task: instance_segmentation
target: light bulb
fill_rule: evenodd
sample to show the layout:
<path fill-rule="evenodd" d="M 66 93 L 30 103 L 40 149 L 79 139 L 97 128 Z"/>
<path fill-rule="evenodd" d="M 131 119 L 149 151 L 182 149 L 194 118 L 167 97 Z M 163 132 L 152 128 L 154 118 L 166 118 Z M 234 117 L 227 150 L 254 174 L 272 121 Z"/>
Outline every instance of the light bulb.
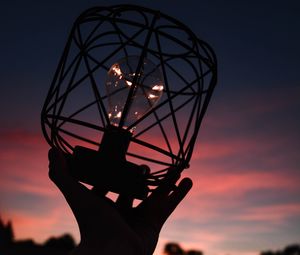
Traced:
<path fill-rule="evenodd" d="M 158 66 L 146 58 L 143 59 L 141 65 L 139 65 L 140 57 L 136 56 L 129 56 L 118 61 L 111 66 L 107 74 L 106 84 L 106 88 L 108 99 L 108 115 L 111 125 L 118 127 L 123 114 L 126 114 L 122 127 L 125 128 L 131 126 L 136 121 L 153 108 L 163 94 L 164 86 L 161 72 Z M 124 113 L 124 110 L 128 97 L 132 97 L 129 99 L 130 103 L 127 113 Z M 134 128 L 129 131 L 133 132 Z"/>

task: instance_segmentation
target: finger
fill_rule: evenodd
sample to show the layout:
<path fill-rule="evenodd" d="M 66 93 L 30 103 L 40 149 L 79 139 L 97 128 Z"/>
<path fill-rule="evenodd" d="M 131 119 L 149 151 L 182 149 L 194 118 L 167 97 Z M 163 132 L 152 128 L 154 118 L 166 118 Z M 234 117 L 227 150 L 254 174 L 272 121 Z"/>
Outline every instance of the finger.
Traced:
<path fill-rule="evenodd" d="M 54 162 L 58 160 L 63 160 L 64 156 L 63 157 L 64 153 L 61 150 L 55 147 L 53 147 L 49 149 L 48 154 L 48 158 L 50 162 Z"/>
<path fill-rule="evenodd" d="M 164 221 L 170 216 L 175 209 L 185 197 L 188 193 L 192 187 L 193 184 L 191 179 L 189 178 L 184 178 L 179 184 L 177 188 L 172 192 L 166 200 L 165 206 L 163 212 L 164 210 L 163 215 Z"/>
<path fill-rule="evenodd" d="M 175 172 L 169 172 L 166 177 L 162 180 L 162 182 L 151 194 L 148 198 L 148 202 L 153 203 L 155 203 L 162 199 L 163 199 L 169 195 L 173 190 L 175 188 L 175 184 L 178 180 L 180 178 L 180 174 L 178 172 L 174 171 Z"/>
<path fill-rule="evenodd" d="M 50 162 L 51 160 L 55 159 L 55 155 L 58 150 L 56 147 L 51 147 L 48 152 L 48 158 Z"/>
<path fill-rule="evenodd" d="M 49 176 L 52 180 L 53 177 L 55 179 L 64 176 L 68 175 L 68 168 L 67 155 L 63 152 L 60 150 L 56 148 L 51 148 L 48 153 L 49 165 Z"/>
<path fill-rule="evenodd" d="M 156 221 L 156 219 L 160 217 L 160 208 L 165 205 L 163 205 L 168 197 L 169 193 L 173 191 L 176 186 L 175 184 L 180 177 L 180 176 L 181 175 L 174 171 L 174 173 L 170 174 L 170 173 L 163 179 L 161 184 L 153 191 L 152 192 L 149 197 L 148 197 L 144 200 L 138 205 L 138 209 L 143 211 L 147 214 L 147 211 L 155 211 L 154 213 L 149 215 L 149 220 L 152 221 Z M 157 213 L 157 217 L 155 216 Z"/>
<path fill-rule="evenodd" d="M 63 194 L 68 201 L 73 201 L 77 200 L 72 198 L 75 197 L 81 197 L 82 195 L 81 194 L 86 192 L 87 188 L 74 179 L 73 177 L 68 174 L 68 166 L 67 161 L 65 155 L 65 153 L 60 150 L 56 148 L 51 148 L 48 153 L 49 163 L 49 176 L 52 181 L 53 181 Z"/>
<path fill-rule="evenodd" d="M 134 198 L 125 194 L 120 194 L 117 199 L 116 201 L 116 205 L 121 212 L 127 212 L 132 208 L 134 199 L 132 199 Z"/>
<path fill-rule="evenodd" d="M 143 201 L 139 207 L 139 209 L 143 211 L 146 215 L 146 219 L 149 223 L 152 226 L 158 231 L 160 231 L 165 222 L 175 209 L 178 205 L 184 198 L 192 187 L 192 181 L 188 178 L 184 178 L 169 196 L 161 197 L 158 201 L 153 200 L 149 204 L 148 201 Z"/>
<path fill-rule="evenodd" d="M 146 176 L 150 174 L 151 170 L 149 166 L 144 164 L 140 165 L 140 166 L 143 170 L 143 174 Z"/>

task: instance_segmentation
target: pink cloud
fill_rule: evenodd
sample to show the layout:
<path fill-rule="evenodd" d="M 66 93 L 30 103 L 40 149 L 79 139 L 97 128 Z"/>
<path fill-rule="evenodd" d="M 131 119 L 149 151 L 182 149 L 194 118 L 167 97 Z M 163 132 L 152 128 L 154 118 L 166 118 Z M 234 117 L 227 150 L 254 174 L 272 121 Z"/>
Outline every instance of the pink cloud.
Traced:
<path fill-rule="evenodd" d="M 12 131 L 12 132 L 1 133 L 1 138 L 0 157 L 1 161 L 0 165 L 1 171 L 0 186 L 2 191 L 5 192 L 15 191 L 36 193 L 46 195 L 54 194 L 48 178 L 48 161 L 47 156 L 48 146 L 43 140 L 40 134 L 29 133 L 22 131 Z"/>
<path fill-rule="evenodd" d="M 203 171 L 193 171 L 191 176 L 196 180 L 193 190 L 191 192 L 197 192 L 208 195 L 229 194 L 235 196 L 238 194 L 243 194 L 249 190 L 262 189 L 270 189 L 287 190 L 294 191 L 299 189 L 298 184 L 299 180 L 290 175 L 283 172 L 281 173 L 277 173 L 265 171 L 258 171 L 254 169 L 245 169 L 243 171 L 236 173 L 216 171 L 210 171 L 210 169 L 207 169 Z M 192 168 L 195 169 L 195 166 Z"/>
<path fill-rule="evenodd" d="M 185 173 L 184 176 L 188 176 L 193 179 L 194 184 L 186 199 L 178 207 L 171 218 L 176 221 L 183 221 L 188 219 L 196 224 L 211 222 L 215 220 L 221 220 L 225 217 L 238 222 L 242 222 L 247 219 L 251 219 L 250 217 L 253 210 L 253 217 L 262 218 L 268 217 L 273 209 L 269 209 L 269 214 L 264 214 L 265 208 L 261 211 L 259 206 L 255 205 L 252 198 L 252 202 L 248 201 L 248 194 L 259 190 L 272 191 L 274 201 L 272 205 L 279 207 L 274 207 L 275 212 L 268 222 L 275 222 L 279 216 L 283 220 L 288 220 L 290 216 L 295 216 L 299 215 L 298 209 L 300 204 L 295 203 L 291 205 L 279 204 L 276 201 L 276 194 L 280 194 L 284 190 L 286 194 L 296 194 L 300 193 L 299 182 L 300 181 L 286 173 L 262 172 L 248 170 L 240 173 L 235 173 L 216 171 L 209 169 L 202 171 L 196 171 L 195 165 L 189 173 Z"/>
<path fill-rule="evenodd" d="M 74 233 L 78 239 L 78 232 L 76 228 L 76 224 L 71 212 L 66 203 L 63 197 L 55 186 L 48 178 L 48 162 L 47 153 L 49 147 L 44 140 L 41 133 L 34 133 L 23 130 L 12 130 L 0 133 L 1 146 L 0 149 L 0 167 L 1 169 L 0 190 L 1 209 L 0 214 L 7 220 L 12 220 L 14 228 L 15 236 L 18 239 L 34 238 L 38 242 L 43 242 L 51 235 L 60 235 L 65 232 Z M 32 197 L 32 200 L 27 202 L 27 206 L 16 205 L 17 201 L 11 199 L 18 197 L 21 199 L 25 193 L 27 197 Z M 43 208 L 39 208 L 40 199 L 48 202 L 43 204 Z"/>
<path fill-rule="evenodd" d="M 238 219 L 244 221 L 249 221 L 254 222 L 252 221 L 265 222 L 263 223 L 269 222 L 273 224 L 279 224 L 283 222 L 289 217 L 297 216 L 300 215 L 300 204 L 292 203 L 294 204 L 288 203 L 290 204 L 281 204 L 265 206 L 259 206 L 252 208 L 248 208 L 242 213 L 244 214 L 239 215 Z"/>

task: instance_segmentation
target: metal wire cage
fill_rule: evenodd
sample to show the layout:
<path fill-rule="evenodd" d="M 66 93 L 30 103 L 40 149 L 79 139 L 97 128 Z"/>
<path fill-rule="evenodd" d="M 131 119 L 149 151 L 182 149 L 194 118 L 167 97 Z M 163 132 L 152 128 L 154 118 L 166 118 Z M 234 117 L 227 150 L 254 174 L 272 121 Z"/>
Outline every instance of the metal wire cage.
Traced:
<path fill-rule="evenodd" d="M 79 145 L 96 150 L 100 148 L 103 135 L 110 125 L 115 125 L 132 133 L 126 155 L 126 159 L 137 164 L 146 164 L 152 169 L 146 180 L 150 190 L 159 184 L 169 170 L 179 166 L 182 170 L 189 166 L 199 129 L 217 81 L 217 61 L 213 50 L 207 43 L 201 40 L 186 26 L 179 21 L 158 11 L 134 5 L 117 5 L 105 7 L 94 7 L 83 12 L 74 23 L 56 71 L 42 110 L 41 119 L 43 134 L 50 145 L 61 149 L 68 154 L 72 154 L 75 146 Z M 111 109 L 111 101 L 122 100 L 124 105 Z M 113 124 L 111 114 L 117 108 L 118 114 L 113 119 L 120 118 Z M 138 115 L 136 119 L 127 120 L 136 114 Z M 147 107 L 141 110 L 140 106 Z M 123 85 L 118 87 L 119 82 Z"/>

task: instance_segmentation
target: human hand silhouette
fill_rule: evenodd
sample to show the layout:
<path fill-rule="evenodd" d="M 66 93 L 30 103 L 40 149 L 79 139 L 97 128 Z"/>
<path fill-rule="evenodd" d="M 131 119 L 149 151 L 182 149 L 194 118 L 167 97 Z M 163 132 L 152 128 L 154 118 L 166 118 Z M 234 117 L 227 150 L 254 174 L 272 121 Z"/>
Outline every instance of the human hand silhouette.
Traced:
<path fill-rule="evenodd" d="M 162 184 L 137 206 L 133 208 L 133 199 L 124 195 L 119 195 L 118 199 L 114 202 L 105 196 L 105 191 L 95 189 L 91 190 L 86 187 L 77 181 L 70 175 L 67 161 L 64 153 L 55 148 L 49 149 L 49 177 L 57 186 L 63 194 L 73 213 L 78 224 L 81 237 L 81 241 L 77 248 L 72 252 L 72 255 L 90 254 L 113 255 L 121 254 L 136 255 L 148 255 L 153 254 L 158 241 L 160 230 L 167 219 L 181 201 L 192 187 L 192 181 L 188 178 L 183 179 L 178 186 L 174 186 L 180 176 L 170 176 L 166 178 Z"/>

